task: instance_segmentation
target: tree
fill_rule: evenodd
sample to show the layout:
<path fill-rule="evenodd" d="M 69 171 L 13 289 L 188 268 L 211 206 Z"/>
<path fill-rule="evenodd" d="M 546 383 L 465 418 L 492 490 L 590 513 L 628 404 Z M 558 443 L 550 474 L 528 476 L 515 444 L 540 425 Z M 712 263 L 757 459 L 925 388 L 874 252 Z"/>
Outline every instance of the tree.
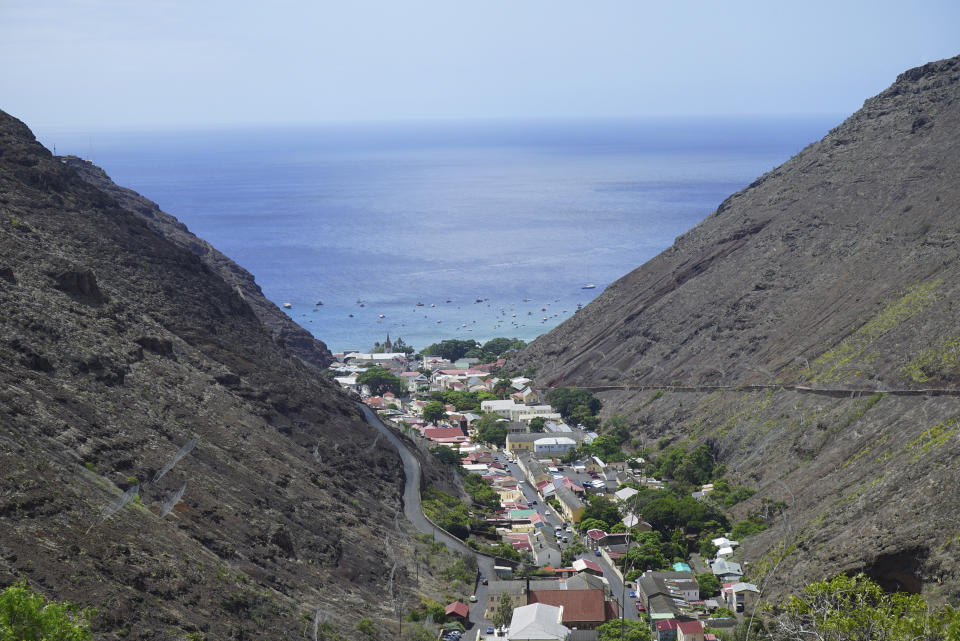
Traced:
<path fill-rule="evenodd" d="M 69 602 L 49 602 L 41 595 L 35 592 L 24 583 L 19 583 L 8 587 L 0 595 L 0 639 L 15 641 L 92 641 L 94 637 L 90 629 L 89 619 L 95 611 L 81 608 Z"/>
<path fill-rule="evenodd" d="M 359 384 L 368 386 L 374 395 L 381 395 L 389 391 L 397 395 L 402 394 L 407 383 L 387 370 L 378 366 L 370 368 L 358 375 L 357 380 Z"/>
<path fill-rule="evenodd" d="M 716 594 L 719 593 L 721 586 L 719 579 L 712 573 L 705 573 L 701 574 L 696 574 L 695 577 L 699 586 L 700 596 L 701 599 L 707 599 Z"/>
<path fill-rule="evenodd" d="M 644 621 L 628 620 L 627 619 L 610 621 L 601 625 L 596 628 L 598 635 L 598 641 L 651 641 L 652 636 L 647 623 Z"/>
<path fill-rule="evenodd" d="M 501 421 L 501 417 L 494 413 L 488 413 L 483 416 L 474 423 L 474 427 L 477 431 L 477 438 L 479 441 L 503 447 L 505 444 L 506 437 L 509 432 L 505 422 Z"/>
<path fill-rule="evenodd" d="M 509 624 L 512 618 L 513 610 L 513 606 L 511 598 L 508 592 L 504 591 L 501 595 L 498 603 L 494 611 L 491 616 L 491 620 L 500 631 Z"/>
<path fill-rule="evenodd" d="M 430 448 L 430 452 L 439 460 L 446 465 L 456 466 L 460 466 L 462 461 L 461 456 L 451 448 L 442 445 Z"/>
<path fill-rule="evenodd" d="M 372 639 L 376 638 L 376 632 L 372 620 L 368 618 L 362 618 L 357 622 L 356 628 L 365 638 Z"/>
<path fill-rule="evenodd" d="M 608 435 L 615 440 L 618 445 L 622 445 L 630 440 L 630 426 L 627 418 L 618 414 L 613 415 L 604 423 L 603 428 Z"/>
<path fill-rule="evenodd" d="M 593 518 L 582 518 L 580 522 L 575 527 L 581 532 L 586 532 L 592 529 L 597 529 L 606 531 L 610 524 L 604 521 Z"/>
<path fill-rule="evenodd" d="M 604 523 L 608 526 L 620 521 L 620 515 L 616 505 L 612 501 L 601 495 L 593 494 L 586 499 L 588 503 L 582 516 L 582 520 L 591 519 L 595 519 Z"/>
<path fill-rule="evenodd" d="M 602 408 L 602 402 L 586 390 L 572 387 L 561 387 L 550 390 L 547 395 L 548 402 L 560 413 L 565 417 L 569 417 L 572 411 L 576 408 L 582 406 L 587 408 L 588 413 L 594 415 Z"/>
<path fill-rule="evenodd" d="M 921 596 L 902 592 L 888 594 L 863 574 L 853 576 L 839 575 L 833 579 L 815 582 L 805 588 L 801 596 L 793 596 L 780 607 L 773 626 L 773 639 L 814 639 L 818 641 L 935 641 L 960 638 L 960 611 L 949 605 L 937 610 Z"/>
<path fill-rule="evenodd" d="M 498 357 L 509 351 L 513 351 L 521 349 L 526 346 L 525 341 L 515 338 L 509 338 L 499 337 L 490 340 L 483 344 L 482 350 L 493 357 Z"/>
<path fill-rule="evenodd" d="M 530 432 L 533 433 L 543 433 L 545 429 L 546 420 L 542 417 L 538 416 L 530 420 L 529 424 Z"/>
<path fill-rule="evenodd" d="M 439 401 L 432 401 L 424 406 L 422 413 L 422 416 L 424 420 L 434 424 L 446 418 L 447 414 L 443 403 Z"/>
<path fill-rule="evenodd" d="M 451 339 L 444 340 L 439 343 L 432 344 L 423 350 L 424 354 L 439 356 L 447 360 L 455 361 L 461 358 L 469 351 L 476 348 L 479 344 L 474 340 L 464 340 Z"/>
<path fill-rule="evenodd" d="M 499 398 L 503 399 L 511 393 L 512 387 L 510 381 L 507 379 L 498 379 L 494 386 L 493 391 Z"/>

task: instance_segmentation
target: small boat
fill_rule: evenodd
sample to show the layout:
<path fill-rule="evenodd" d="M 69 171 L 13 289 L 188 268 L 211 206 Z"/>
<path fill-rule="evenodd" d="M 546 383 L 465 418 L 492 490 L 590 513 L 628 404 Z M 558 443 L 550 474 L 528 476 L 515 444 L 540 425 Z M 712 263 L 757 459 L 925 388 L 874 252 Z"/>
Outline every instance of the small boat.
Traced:
<path fill-rule="evenodd" d="M 531 300 L 528 298 L 523 298 L 522 301 L 524 302 L 528 302 Z"/>
<path fill-rule="evenodd" d="M 450 303 L 453 301 L 450 299 L 446 299 L 445 301 L 446 303 Z"/>
<path fill-rule="evenodd" d="M 315 305 L 318 306 L 323 306 L 323 304 L 322 300 L 318 300 Z"/>
<path fill-rule="evenodd" d="M 593 289 L 596 288 L 596 285 L 592 283 L 591 283 L 584 285 L 580 288 L 585 290 L 589 289 Z"/>
<path fill-rule="evenodd" d="M 482 303 L 483 301 L 483 299 L 479 297 L 477 299 L 476 297 L 475 303 Z"/>
<path fill-rule="evenodd" d="M 379 313 L 379 318 L 381 319 L 385 318 L 385 314 L 381 313 L 380 315 Z"/>
<path fill-rule="evenodd" d="M 352 318 L 355 316 L 352 313 L 347 315 L 349 316 L 348 317 Z"/>
<path fill-rule="evenodd" d="M 425 303 L 418 301 L 416 304 L 417 307 L 423 307 Z"/>
<path fill-rule="evenodd" d="M 293 305 L 289 302 L 284 302 L 282 305 L 282 307 L 286 309 L 290 309 L 292 306 Z"/>
<path fill-rule="evenodd" d="M 435 308 L 435 304 L 431 304 L 430 306 L 431 308 Z"/>

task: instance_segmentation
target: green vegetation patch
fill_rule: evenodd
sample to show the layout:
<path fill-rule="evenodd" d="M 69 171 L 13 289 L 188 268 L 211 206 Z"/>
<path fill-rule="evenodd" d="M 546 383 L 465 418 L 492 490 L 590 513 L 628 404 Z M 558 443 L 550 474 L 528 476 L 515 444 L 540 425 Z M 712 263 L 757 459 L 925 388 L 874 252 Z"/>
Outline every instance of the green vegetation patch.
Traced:
<path fill-rule="evenodd" d="M 838 345 L 827 351 L 814 361 L 804 374 L 809 380 L 819 382 L 841 382 L 852 373 L 850 368 L 859 362 L 869 362 L 874 356 L 866 351 L 876 341 L 916 314 L 927 308 L 937 299 L 936 289 L 943 282 L 938 279 L 911 286 L 902 297 L 889 303 L 871 319 Z"/>
<path fill-rule="evenodd" d="M 83 609 L 76 605 L 68 602 L 57 603 L 48 601 L 24 583 L 20 583 L 8 587 L 0 593 L 0 639 L 14 641 L 91 641 L 95 638 L 90 630 L 90 618 L 96 611 L 89 609 Z"/>
<path fill-rule="evenodd" d="M 946 339 L 934 347 L 923 349 L 908 365 L 901 369 L 900 376 L 919 383 L 927 382 L 933 379 L 944 379 L 957 376 L 960 372 L 960 337 Z"/>
<path fill-rule="evenodd" d="M 905 444 L 902 450 L 911 456 L 911 461 L 916 462 L 923 456 L 947 443 L 958 431 L 957 418 L 952 418 L 935 425 L 926 430 L 915 439 Z"/>

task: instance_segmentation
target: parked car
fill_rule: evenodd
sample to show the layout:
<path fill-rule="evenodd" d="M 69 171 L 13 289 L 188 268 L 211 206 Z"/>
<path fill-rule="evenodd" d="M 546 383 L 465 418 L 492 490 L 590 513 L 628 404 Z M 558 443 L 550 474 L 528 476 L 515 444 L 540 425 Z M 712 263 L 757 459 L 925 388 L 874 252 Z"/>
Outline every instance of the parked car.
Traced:
<path fill-rule="evenodd" d="M 478 600 L 477 596 L 476 595 L 472 595 L 469 597 L 469 601 L 472 602 L 477 602 Z"/>
<path fill-rule="evenodd" d="M 602 556 L 602 554 L 601 550 L 595 550 L 594 554 L 598 557 Z"/>
<path fill-rule="evenodd" d="M 492 634 L 494 633 L 494 629 L 492 626 L 488 626 L 486 630 L 486 634 Z"/>
<path fill-rule="evenodd" d="M 630 590 L 629 593 L 629 597 L 632 598 L 636 598 L 636 594 L 634 590 Z"/>
<path fill-rule="evenodd" d="M 482 585 L 488 585 L 488 579 L 484 578 L 481 581 Z"/>
<path fill-rule="evenodd" d="M 645 608 L 642 602 L 637 600 L 636 604 L 636 608 L 639 614 L 640 613 L 645 612 Z"/>

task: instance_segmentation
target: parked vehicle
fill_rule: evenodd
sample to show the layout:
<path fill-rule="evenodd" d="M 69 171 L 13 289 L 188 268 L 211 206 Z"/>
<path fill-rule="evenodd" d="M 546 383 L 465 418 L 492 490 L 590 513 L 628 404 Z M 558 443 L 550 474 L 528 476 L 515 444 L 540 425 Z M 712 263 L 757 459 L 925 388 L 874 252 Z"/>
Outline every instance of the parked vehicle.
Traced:
<path fill-rule="evenodd" d="M 469 601 L 473 603 L 477 602 L 478 600 L 477 596 L 476 595 L 472 595 L 469 597 Z"/>

